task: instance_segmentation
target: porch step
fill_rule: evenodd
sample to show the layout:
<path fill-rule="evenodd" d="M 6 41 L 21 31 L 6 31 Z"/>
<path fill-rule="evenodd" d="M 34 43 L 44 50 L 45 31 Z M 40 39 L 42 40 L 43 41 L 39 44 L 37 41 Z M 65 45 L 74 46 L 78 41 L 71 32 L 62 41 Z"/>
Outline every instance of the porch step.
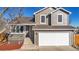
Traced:
<path fill-rule="evenodd" d="M 38 49 L 38 46 L 34 45 L 35 44 L 30 45 L 24 44 L 21 48 L 20 50 L 29 50 Z"/>
<path fill-rule="evenodd" d="M 24 39 L 24 42 L 21 48 L 24 49 L 26 49 L 26 47 L 33 45 L 33 44 L 30 38 L 28 37 Z"/>
<path fill-rule="evenodd" d="M 26 44 L 29 45 L 33 44 L 30 38 L 28 37 L 24 39 L 24 43 L 22 44 Z"/>

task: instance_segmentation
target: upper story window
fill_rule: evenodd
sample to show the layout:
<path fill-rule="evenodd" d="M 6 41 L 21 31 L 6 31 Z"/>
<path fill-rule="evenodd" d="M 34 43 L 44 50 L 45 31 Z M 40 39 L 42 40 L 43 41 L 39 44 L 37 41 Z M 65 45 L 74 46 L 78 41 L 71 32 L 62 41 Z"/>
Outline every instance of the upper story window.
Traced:
<path fill-rule="evenodd" d="M 58 22 L 62 22 L 63 18 L 63 15 L 59 14 L 61 15 L 58 15 Z"/>
<path fill-rule="evenodd" d="M 46 24 L 46 15 L 41 15 L 40 18 L 40 23 L 42 24 Z"/>

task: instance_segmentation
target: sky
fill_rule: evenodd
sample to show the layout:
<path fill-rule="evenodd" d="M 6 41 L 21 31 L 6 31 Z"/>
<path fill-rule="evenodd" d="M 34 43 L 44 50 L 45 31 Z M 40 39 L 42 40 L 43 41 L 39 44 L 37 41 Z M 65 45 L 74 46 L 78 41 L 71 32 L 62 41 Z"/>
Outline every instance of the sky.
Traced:
<path fill-rule="evenodd" d="M 70 22 L 72 26 L 79 26 L 79 7 L 62 7 L 71 12 L 71 15 L 69 17 Z M 24 7 L 23 12 L 25 17 L 26 16 L 33 17 L 34 14 L 33 13 L 43 8 L 44 7 Z M 13 12 L 14 10 L 14 8 L 9 8 L 9 9 L 4 15 L 4 17 L 8 19 L 10 16 L 8 14 Z M 0 8 L 0 12 L 1 12 L 3 8 Z M 16 13 L 16 12 L 15 11 L 15 13 Z"/>

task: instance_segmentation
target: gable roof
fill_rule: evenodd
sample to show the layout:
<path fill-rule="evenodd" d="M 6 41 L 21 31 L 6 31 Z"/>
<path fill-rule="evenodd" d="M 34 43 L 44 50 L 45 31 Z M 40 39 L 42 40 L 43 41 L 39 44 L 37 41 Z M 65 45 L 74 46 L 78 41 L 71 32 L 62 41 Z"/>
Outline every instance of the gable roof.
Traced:
<path fill-rule="evenodd" d="M 52 8 L 56 9 L 56 7 L 45 7 L 33 13 L 36 14 L 48 8 Z"/>
<path fill-rule="evenodd" d="M 69 14 L 71 14 L 71 12 L 63 8 L 60 7 L 58 8 L 54 11 L 53 12 L 53 13 L 59 10 L 63 11 Z"/>
<path fill-rule="evenodd" d="M 33 17 L 16 17 L 15 19 L 8 23 L 11 24 L 29 24 L 27 25 L 32 24 L 36 24 L 32 21 Z"/>
<path fill-rule="evenodd" d="M 66 9 L 59 7 L 47 7 L 43 8 L 33 13 L 36 14 L 48 8 L 54 8 L 55 10 L 56 11 L 52 11 L 55 12 L 59 10 L 61 10 L 69 14 L 71 14 L 71 12 L 66 10 Z"/>

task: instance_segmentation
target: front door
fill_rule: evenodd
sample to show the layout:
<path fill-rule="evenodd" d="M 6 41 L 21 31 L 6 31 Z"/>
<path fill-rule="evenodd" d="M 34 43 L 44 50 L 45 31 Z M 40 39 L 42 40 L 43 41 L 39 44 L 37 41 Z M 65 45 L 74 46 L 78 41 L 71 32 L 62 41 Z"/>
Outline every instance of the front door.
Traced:
<path fill-rule="evenodd" d="M 46 17 L 48 17 L 48 25 L 52 26 L 51 25 L 51 14 L 50 14 Z"/>

